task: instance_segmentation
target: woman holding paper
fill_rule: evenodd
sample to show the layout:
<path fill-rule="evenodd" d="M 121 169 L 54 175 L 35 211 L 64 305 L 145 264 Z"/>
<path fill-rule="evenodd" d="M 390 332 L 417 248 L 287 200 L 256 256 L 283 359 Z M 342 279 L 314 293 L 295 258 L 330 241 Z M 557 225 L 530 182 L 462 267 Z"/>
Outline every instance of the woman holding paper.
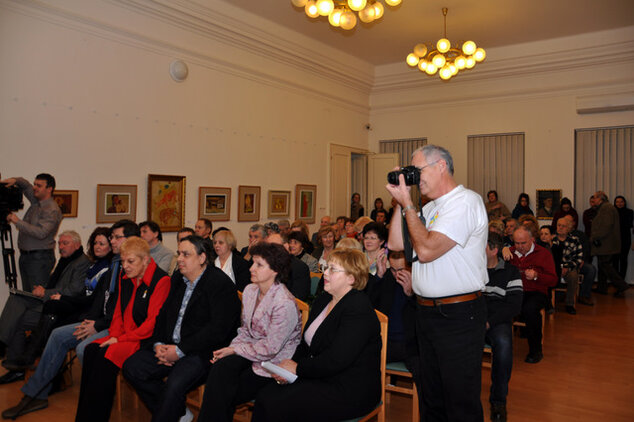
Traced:
<path fill-rule="evenodd" d="M 349 419 L 367 414 L 379 404 L 381 390 L 380 353 L 381 348 L 380 325 L 369 298 L 362 291 L 368 281 L 368 261 L 361 251 L 350 249 L 337 249 L 330 254 L 324 277 L 324 292 L 314 300 L 301 344 L 292 359 L 282 361 L 279 366 L 299 376 L 294 383 L 288 384 L 282 377 L 274 376 L 280 385 L 271 384 L 262 389 L 256 398 L 253 421 L 325 421 Z"/>
<path fill-rule="evenodd" d="M 290 254 L 280 245 L 261 242 L 251 247 L 250 253 L 253 258 L 253 264 L 250 270 L 252 283 L 245 287 L 242 298 L 242 323 L 237 335 L 228 347 L 214 351 L 211 369 L 207 381 L 198 421 L 232 421 L 235 408 L 239 404 L 252 400 L 260 389 L 275 382 L 270 373 L 261 367 L 263 362 L 271 362 L 276 364 L 292 356 L 300 341 L 301 329 L 301 321 L 294 297 L 282 283 L 288 278 L 291 262 Z"/>

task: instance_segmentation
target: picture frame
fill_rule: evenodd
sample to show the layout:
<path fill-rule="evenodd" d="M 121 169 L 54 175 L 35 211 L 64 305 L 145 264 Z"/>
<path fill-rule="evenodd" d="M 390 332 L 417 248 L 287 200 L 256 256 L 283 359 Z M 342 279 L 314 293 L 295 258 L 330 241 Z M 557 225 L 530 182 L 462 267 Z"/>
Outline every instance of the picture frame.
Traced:
<path fill-rule="evenodd" d="M 52 194 L 53 198 L 60 208 L 61 209 L 63 218 L 73 218 L 77 217 L 78 211 L 78 190 L 61 190 L 57 189 Z"/>
<path fill-rule="evenodd" d="M 289 217 L 290 213 L 290 203 L 291 193 L 290 191 L 276 190 L 268 190 L 268 218 L 285 217 Z"/>
<path fill-rule="evenodd" d="M 260 215 L 260 194 L 261 188 L 258 186 L 238 186 L 238 221 L 259 221 Z"/>
<path fill-rule="evenodd" d="M 538 220 L 543 220 L 552 219 L 554 214 L 559 210 L 562 194 L 562 189 L 538 189 L 536 192 L 536 211 L 535 215 Z"/>
<path fill-rule="evenodd" d="M 137 200 L 137 185 L 97 184 L 97 200 L 96 223 L 113 223 L 122 219 L 128 219 L 132 221 L 136 221 Z"/>
<path fill-rule="evenodd" d="M 179 230 L 184 226 L 185 216 L 185 210 L 186 176 L 180 176 L 149 174 L 148 177 L 148 198 L 147 215 L 148 219 L 156 222 L 163 232 L 174 232 Z"/>
<path fill-rule="evenodd" d="M 316 185 L 309 185 L 297 184 L 295 190 L 295 219 L 298 220 L 303 221 L 308 224 L 312 224 L 315 223 L 316 204 Z"/>
<path fill-rule="evenodd" d="M 231 197 L 231 188 L 215 187 L 201 187 L 199 189 L 199 204 L 198 217 L 199 219 L 206 218 L 212 221 L 230 221 Z"/>

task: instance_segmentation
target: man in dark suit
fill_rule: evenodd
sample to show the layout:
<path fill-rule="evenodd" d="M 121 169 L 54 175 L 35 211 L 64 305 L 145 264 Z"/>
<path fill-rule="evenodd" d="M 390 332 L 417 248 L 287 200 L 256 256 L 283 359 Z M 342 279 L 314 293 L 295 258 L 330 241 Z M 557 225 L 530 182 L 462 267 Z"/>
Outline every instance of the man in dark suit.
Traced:
<path fill-rule="evenodd" d="M 197 236 L 189 236 L 178 244 L 178 271 L 172 276 L 170 292 L 157 318 L 154 332 L 148 348 L 143 348 L 126 360 L 122 368 L 124 377 L 130 382 L 153 415 L 153 421 L 176 421 L 183 415 L 192 416 L 185 407 L 186 393 L 206 381 L 213 351 L 228 345 L 235 334 L 240 321 L 241 305 L 237 295 L 235 286 L 229 277 L 209 262 L 203 239 Z"/>

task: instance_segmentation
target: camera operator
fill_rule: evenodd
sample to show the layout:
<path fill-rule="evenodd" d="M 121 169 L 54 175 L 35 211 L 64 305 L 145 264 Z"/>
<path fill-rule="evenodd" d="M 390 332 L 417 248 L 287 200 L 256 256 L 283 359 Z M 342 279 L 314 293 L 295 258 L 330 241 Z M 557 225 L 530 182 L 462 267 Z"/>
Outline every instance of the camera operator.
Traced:
<path fill-rule="evenodd" d="M 46 173 L 37 174 L 33 185 L 21 177 L 11 178 L 0 181 L 10 187 L 14 185 L 18 186 L 24 195 L 31 203 L 22 221 L 15 213 L 8 213 L 7 222 L 13 223 L 19 231 L 18 246 L 20 250 L 19 265 L 22 282 L 23 290 L 29 292 L 38 285 L 46 287 L 51 272 L 55 263 L 55 237 L 62 219 L 62 214 L 59 207 L 52 197 L 55 186 L 55 181 L 54 177 Z"/>
<path fill-rule="evenodd" d="M 412 284 L 417 301 L 416 314 L 416 329 L 419 345 L 422 378 L 421 385 L 424 407 L 422 420 L 435 421 L 483 421 L 483 412 L 480 399 L 481 381 L 481 363 L 486 321 L 486 304 L 481 292 L 488 281 L 485 250 L 488 220 L 483 201 L 479 195 L 457 184 L 453 177 L 453 161 L 449 152 L 440 146 L 427 145 L 415 151 L 412 156 L 412 167 L 403 169 L 398 176 L 398 186 L 393 172 L 388 177 L 389 183 L 386 188 L 397 202 L 389 233 L 388 246 L 390 250 L 403 250 L 409 241 L 404 240 L 403 220 L 413 253 Z M 422 208 L 422 218 L 417 215 L 406 181 L 411 185 L 418 184 L 421 194 L 432 200 Z"/>

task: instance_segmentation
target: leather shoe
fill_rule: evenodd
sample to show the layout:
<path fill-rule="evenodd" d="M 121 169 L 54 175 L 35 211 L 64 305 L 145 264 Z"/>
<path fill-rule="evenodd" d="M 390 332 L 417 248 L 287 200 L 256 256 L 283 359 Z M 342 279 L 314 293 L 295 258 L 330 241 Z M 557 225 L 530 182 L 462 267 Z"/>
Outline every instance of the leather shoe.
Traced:
<path fill-rule="evenodd" d="M 507 414 L 506 409 L 504 404 L 492 404 L 491 409 L 491 418 L 490 418 L 492 422 L 506 422 L 507 420 Z"/>
<path fill-rule="evenodd" d="M 28 362 L 25 360 L 19 359 L 15 361 L 10 361 L 6 360 L 2 362 L 2 366 L 9 370 L 9 371 L 22 372 L 26 371 L 28 369 L 33 369 L 34 362 Z"/>
<path fill-rule="evenodd" d="M 2 412 L 2 417 L 5 419 L 15 419 L 18 417 L 31 412 L 43 409 L 48 407 L 48 400 L 36 399 L 25 395 L 17 405 L 6 410 Z"/>
<path fill-rule="evenodd" d="M 581 297 L 579 297 L 578 302 L 579 303 L 588 306 L 594 306 L 594 303 L 591 298 Z"/>
<path fill-rule="evenodd" d="M 566 307 L 566 311 L 567 313 L 572 315 L 576 315 L 576 310 L 574 306 L 567 305 Z"/>
<path fill-rule="evenodd" d="M 543 353 L 541 352 L 537 352 L 539 353 L 530 353 L 526 356 L 525 361 L 527 363 L 535 364 L 540 362 L 543 358 Z"/>
<path fill-rule="evenodd" d="M 4 375 L 0 377 L 0 385 L 12 383 L 16 381 L 24 380 L 25 376 L 24 372 L 13 371 L 9 371 Z"/>

